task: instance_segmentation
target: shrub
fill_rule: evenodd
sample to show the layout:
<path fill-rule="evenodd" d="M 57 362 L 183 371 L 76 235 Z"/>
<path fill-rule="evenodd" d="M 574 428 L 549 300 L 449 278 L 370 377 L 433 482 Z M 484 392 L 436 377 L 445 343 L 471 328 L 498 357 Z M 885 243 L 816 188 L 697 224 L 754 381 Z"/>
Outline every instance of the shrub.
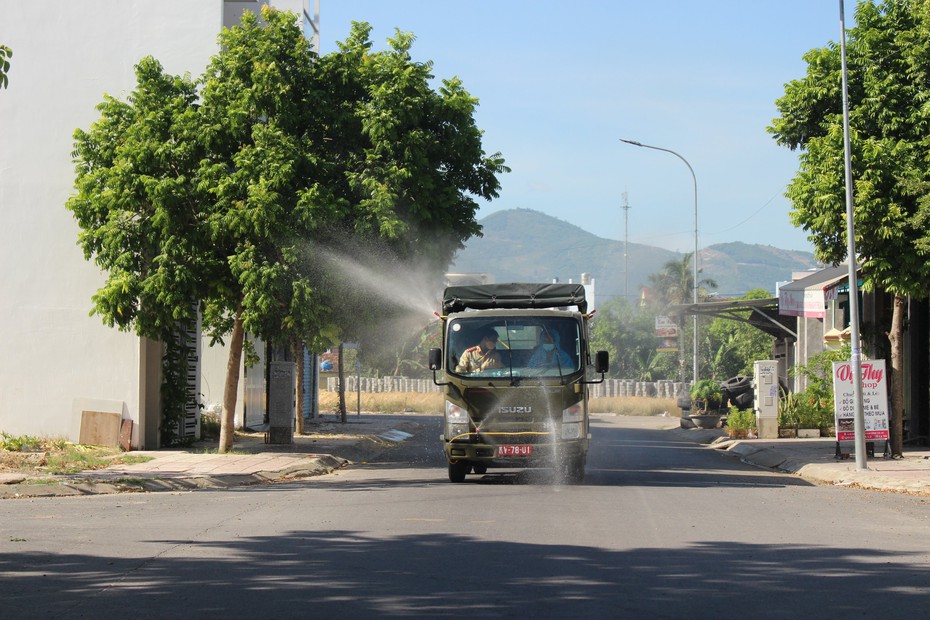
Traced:
<path fill-rule="evenodd" d="M 827 350 L 810 357 L 807 364 L 800 365 L 792 369 L 793 375 L 806 378 L 806 389 L 797 395 L 804 405 L 816 411 L 809 413 L 810 423 L 818 422 L 818 425 L 810 428 L 829 426 L 833 424 L 833 412 L 834 408 L 832 362 L 849 360 L 851 355 L 850 344 L 845 344 L 842 348 L 835 350 Z"/>
<path fill-rule="evenodd" d="M 735 406 L 730 408 L 726 423 L 727 427 L 733 430 L 742 431 L 747 431 L 756 428 L 756 422 L 755 413 L 752 409 L 740 410 Z"/>
<path fill-rule="evenodd" d="M 778 425 L 782 428 L 823 428 L 832 426 L 834 421 L 832 396 L 828 399 L 824 398 L 818 389 L 809 389 L 801 392 L 785 394 L 779 402 L 779 418 Z"/>
<path fill-rule="evenodd" d="M 799 423 L 800 402 L 795 393 L 787 392 L 779 399 L 778 408 L 778 424 L 779 428 L 797 428 Z"/>

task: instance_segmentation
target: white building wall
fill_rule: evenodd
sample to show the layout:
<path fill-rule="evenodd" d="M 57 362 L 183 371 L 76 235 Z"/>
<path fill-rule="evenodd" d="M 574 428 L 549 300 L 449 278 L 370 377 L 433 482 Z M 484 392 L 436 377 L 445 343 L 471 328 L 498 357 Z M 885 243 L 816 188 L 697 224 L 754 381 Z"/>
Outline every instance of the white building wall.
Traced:
<path fill-rule="evenodd" d="M 89 316 L 92 296 L 104 278 L 76 245 L 78 228 L 64 202 L 73 193 L 74 167 L 71 158 L 75 128 L 87 129 L 100 115 L 95 108 L 106 93 L 123 99 L 135 85 L 133 66 L 146 54 L 158 58 L 168 72 L 199 75 L 214 52 L 222 18 L 221 0 L 0 0 L 0 40 L 13 50 L 8 88 L 0 92 L 0 295 L 0 431 L 78 438 L 80 409 L 119 411 L 139 426 L 145 379 L 139 375 L 143 343 L 139 338 L 104 326 L 98 316 Z"/>
<path fill-rule="evenodd" d="M 85 260 L 77 243 L 78 227 L 64 203 L 74 191 L 73 134 L 76 128 L 87 129 L 100 117 L 96 107 L 107 93 L 123 100 L 135 86 L 134 66 L 143 56 L 154 55 L 168 73 L 199 76 L 216 50 L 219 30 L 245 8 L 257 12 L 260 2 L 207 0 L 0 0 L 0 42 L 13 49 L 8 89 L 0 91 L 0 343 L 0 432 L 79 438 L 81 410 L 114 411 L 135 422 L 133 445 L 155 447 L 158 385 L 145 385 L 158 380 L 157 351 L 139 337 L 104 326 L 99 316 L 89 316 L 92 296 L 105 279 L 96 266 Z M 204 352 L 205 402 L 221 402 L 227 348 Z M 274 6 L 310 17 L 310 0 L 276 0 Z M 242 416 L 242 381 L 237 418 Z"/>

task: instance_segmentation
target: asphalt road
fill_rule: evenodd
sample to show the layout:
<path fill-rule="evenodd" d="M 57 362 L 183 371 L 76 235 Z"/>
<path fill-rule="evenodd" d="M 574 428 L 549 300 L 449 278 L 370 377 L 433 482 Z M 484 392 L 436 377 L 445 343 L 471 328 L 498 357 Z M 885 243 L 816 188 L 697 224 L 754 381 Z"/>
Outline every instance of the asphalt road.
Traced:
<path fill-rule="evenodd" d="M 809 485 L 796 477 L 763 471 L 655 428 L 666 420 L 598 417 L 585 484 L 561 487 L 545 472 L 505 471 L 470 477 L 463 484 L 449 484 L 438 443 L 439 421 L 375 461 L 295 483 L 210 491 L 0 501 L 0 616 L 11 618 L 247 618 L 489 617 L 494 618 L 798 618 L 815 616 L 921 618 L 930 604 L 930 504 L 926 498 Z"/>

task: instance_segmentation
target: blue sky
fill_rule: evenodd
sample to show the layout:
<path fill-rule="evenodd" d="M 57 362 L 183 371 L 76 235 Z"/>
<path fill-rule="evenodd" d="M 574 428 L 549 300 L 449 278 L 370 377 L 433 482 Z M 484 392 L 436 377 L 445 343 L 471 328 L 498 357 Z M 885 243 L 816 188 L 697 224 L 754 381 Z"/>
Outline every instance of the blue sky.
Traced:
<path fill-rule="evenodd" d="M 480 100 L 477 118 L 487 153 L 500 151 L 513 171 L 503 176 L 500 198 L 482 205 L 478 218 L 502 209 L 531 208 L 569 222 L 602 237 L 623 240 L 625 233 L 621 194 L 628 193 L 628 241 L 690 253 L 694 246 L 694 199 L 692 177 L 684 163 L 671 154 L 622 144 L 621 137 L 677 151 L 691 164 L 697 177 L 699 246 L 735 241 L 772 245 L 783 249 L 812 250 L 804 232 L 791 226 L 784 190 L 798 168 L 798 153 L 777 146 L 765 129 L 776 115 L 774 101 L 784 93 L 784 83 L 805 76 L 804 52 L 840 39 L 838 0 L 585 1 L 515 0 L 321 0 L 321 47 L 324 54 L 346 37 L 352 20 L 370 22 L 376 49 L 398 28 L 417 35 L 412 51 L 415 61 L 433 60 L 436 78 L 460 77 L 468 91 Z M 847 28 L 853 24 L 854 0 L 846 0 Z"/>

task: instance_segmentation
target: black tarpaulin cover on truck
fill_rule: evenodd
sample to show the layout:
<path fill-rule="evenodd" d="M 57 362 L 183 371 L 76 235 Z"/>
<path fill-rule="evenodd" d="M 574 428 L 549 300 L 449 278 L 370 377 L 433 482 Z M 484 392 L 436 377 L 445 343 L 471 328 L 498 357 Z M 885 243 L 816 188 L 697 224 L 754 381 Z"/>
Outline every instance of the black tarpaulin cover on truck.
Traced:
<path fill-rule="evenodd" d="M 443 298 L 443 311 L 445 315 L 470 309 L 478 310 L 483 309 L 513 308 L 528 309 L 551 308 L 577 306 L 579 311 L 584 314 L 588 310 L 583 284 L 547 283 L 503 283 L 501 284 L 466 285 L 446 287 Z"/>

